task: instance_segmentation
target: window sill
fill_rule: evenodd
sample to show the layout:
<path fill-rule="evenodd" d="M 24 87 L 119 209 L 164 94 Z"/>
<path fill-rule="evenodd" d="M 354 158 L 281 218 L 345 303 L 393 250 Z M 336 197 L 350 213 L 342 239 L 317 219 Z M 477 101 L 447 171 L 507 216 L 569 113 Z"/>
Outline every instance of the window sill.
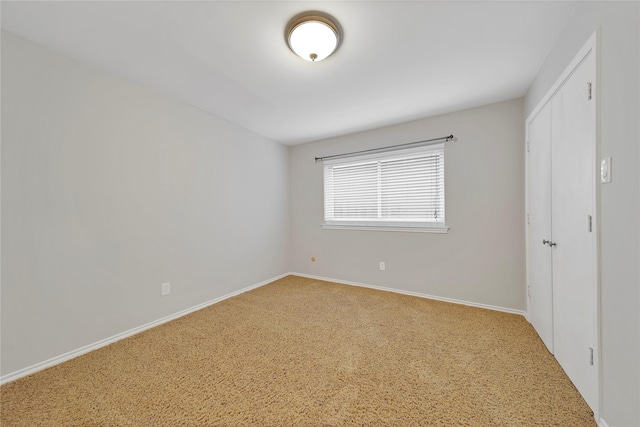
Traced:
<path fill-rule="evenodd" d="M 450 228 L 446 226 L 442 227 L 414 227 L 392 226 L 388 225 L 380 226 L 363 225 L 365 226 L 351 225 L 343 225 L 321 224 L 322 229 L 337 230 L 347 230 L 370 231 L 400 232 L 428 233 L 447 234 Z"/>

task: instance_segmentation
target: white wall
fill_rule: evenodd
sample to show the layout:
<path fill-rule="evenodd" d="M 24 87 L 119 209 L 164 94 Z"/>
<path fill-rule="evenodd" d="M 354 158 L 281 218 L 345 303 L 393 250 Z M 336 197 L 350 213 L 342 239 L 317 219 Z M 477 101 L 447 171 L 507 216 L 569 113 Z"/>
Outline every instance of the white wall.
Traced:
<path fill-rule="evenodd" d="M 7 374 L 287 272 L 289 268 L 288 148 L 128 81 L 110 75 L 4 31 L 2 35 L 2 331 L 2 375 Z M 160 297 L 160 284 L 171 281 L 172 295 Z"/>
<path fill-rule="evenodd" d="M 361 283 L 518 310 L 525 310 L 524 149 L 523 99 L 519 99 L 366 132 L 295 146 L 291 148 L 292 269 L 296 272 Z M 323 218 L 323 197 L 322 164 L 314 162 L 314 157 L 336 154 L 450 135 L 457 136 L 457 142 L 447 143 L 445 151 L 446 221 L 451 228 L 448 234 L 337 230 L 320 229 Z M 379 271 L 378 261 L 386 261 L 386 271 Z"/>
<path fill-rule="evenodd" d="M 526 110 L 528 115 L 593 32 L 600 27 L 601 78 L 600 90 L 601 121 L 600 125 L 601 157 L 613 157 L 612 182 L 601 186 L 600 218 L 601 244 L 601 277 L 602 397 L 601 418 L 611 427 L 640 425 L 640 320 L 640 273 L 638 269 L 640 262 L 640 135 L 638 124 L 640 120 L 639 93 L 640 68 L 639 63 L 639 2 L 580 2 L 565 31 L 548 57 L 526 96 Z"/>

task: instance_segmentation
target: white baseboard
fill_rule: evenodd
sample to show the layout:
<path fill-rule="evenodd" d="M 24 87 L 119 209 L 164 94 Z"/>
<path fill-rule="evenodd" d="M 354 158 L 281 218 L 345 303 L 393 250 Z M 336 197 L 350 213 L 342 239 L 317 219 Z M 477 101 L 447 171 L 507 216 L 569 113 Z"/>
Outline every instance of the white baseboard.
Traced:
<path fill-rule="evenodd" d="M 10 382 L 42 370 L 51 367 L 110 344 L 181 317 L 219 302 L 265 285 L 274 281 L 290 275 L 290 273 L 286 273 L 256 284 L 246 287 L 239 290 L 214 299 L 140 326 L 123 332 L 77 349 L 27 367 L 0 377 L 0 385 Z"/>
<path fill-rule="evenodd" d="M 219 302 L 257 288 L 287 276 L 292 275 L 343 284 L 362 287 L 391 292 L 475 307 L 487 309 L 526 316 L 524 311 L 454 299 L 384 287 L 306 274 L 294 272 L 290 272 L 272 278 L 192 307 L 154 321 L 126 331 L 82 347 L 33 365 L 5 375 L 0 377 L 0 385 L 7 383 L 56 365 L 144 331 L 167 322 L 171 321 Z M 601 427 L 607 427 L 604 421 L 600 420 Z"/>
<path fill-rule="evenodd" d="M 425 294 L 409 291 L 366 284 L 355 282 L 347 281 L 319 276 L 310 275 L 302 273 L 292 272 L 289 274 L 303 277 L 348 285 L 356 286 L 379 290 L 386 291 L 418 297 L 469 306 L 497 311 L 524 316 L 526 319 L 526 312 L 524 311 L 490 305 L 455 299 Z"/>
<path fill-rule="evenodd" d="M 598 427 L 608 427 L 608 424 L 601 418 L 598 420 L 596 420 Z"/>

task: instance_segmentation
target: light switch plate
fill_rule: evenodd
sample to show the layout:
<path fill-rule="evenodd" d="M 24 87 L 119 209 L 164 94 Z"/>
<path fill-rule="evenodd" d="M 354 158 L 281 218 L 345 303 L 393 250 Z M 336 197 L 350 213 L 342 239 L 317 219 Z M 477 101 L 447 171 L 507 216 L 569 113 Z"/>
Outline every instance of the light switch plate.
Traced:
<path fill-rule="evenodd" d="M 601 170 L 600 168 L 601 176 L 601 183 L 610 183 L 611 181 L 611 173 L 612 175 L 611 167 L 612 163 L 611 162 L 611 157 L 606 157 L 601 160 Z"/>

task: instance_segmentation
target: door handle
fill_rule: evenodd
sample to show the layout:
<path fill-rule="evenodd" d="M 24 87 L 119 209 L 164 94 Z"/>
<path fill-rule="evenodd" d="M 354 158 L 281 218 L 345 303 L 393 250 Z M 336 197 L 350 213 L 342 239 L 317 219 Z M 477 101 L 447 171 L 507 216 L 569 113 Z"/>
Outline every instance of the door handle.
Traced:
<path fill-rule="evenodd" d="M 557 243 L 553 242 L 549 240 L 543 239 L 542 242 L 542 244 L 546 244 L 550 246 L 551 247 L 557 246 Z"/>

